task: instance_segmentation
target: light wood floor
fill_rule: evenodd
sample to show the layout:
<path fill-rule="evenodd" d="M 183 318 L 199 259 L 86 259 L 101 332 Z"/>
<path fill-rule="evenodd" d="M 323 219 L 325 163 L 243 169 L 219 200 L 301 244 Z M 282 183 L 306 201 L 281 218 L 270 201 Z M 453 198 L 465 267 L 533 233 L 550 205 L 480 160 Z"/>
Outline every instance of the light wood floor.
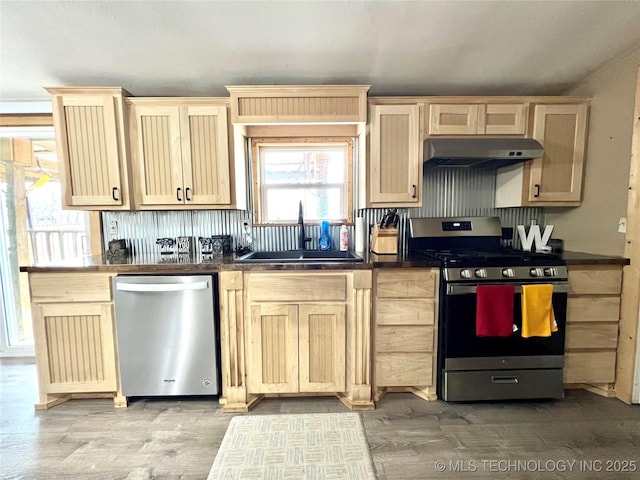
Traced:
<path fill-rule="evenodd" d="M 379 479 L 565 479 L 640 478 L 640 406 L 628 406 L 614 399 L 606 399 L 583 391 L 570 391 L 562 401 L 462 404 L 428 403 L 409 394 L 390 394 L 383 398 L 375 411 L 362 413 L 368 438 Z M 232 415 L 222 413 L 215 399 L 138 399 L 126 409 L 114 409 L 110 400 L 74 400 L 45 411 L 34 411 L 37 394 L 35 365 L 16 359 L 1 359 L 0 364 L 0 479 L 205 479 Z M 333 398 L 268 399 L 260 403 L 250 414 L 347 411 L 343 404 Z M 636 473 L 616 473 L 626 465 L 615 460 L 635 462 Z M 444 465 L 444 472 L 436 471 Z"/>

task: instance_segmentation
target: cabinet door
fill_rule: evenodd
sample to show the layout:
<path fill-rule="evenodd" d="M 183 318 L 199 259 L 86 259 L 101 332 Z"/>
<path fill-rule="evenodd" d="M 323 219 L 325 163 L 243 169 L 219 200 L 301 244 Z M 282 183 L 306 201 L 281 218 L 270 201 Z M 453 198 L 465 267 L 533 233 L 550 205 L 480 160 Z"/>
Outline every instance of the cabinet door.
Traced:
<path fill-rule="evenodd" d="M 183 204 L 185 196 L 182 175 L 182 158 L 180 134 L 180 118 L 178 106 L 135 105 L 133 110 L 134 122 L 134 132 L 136 155 L 135 159 L 137 176 L 137 200 L 140 205 L 170 205 Z"/>
<path fill-rule="evenodd" d="M 248 368 L 248 386 L 250 393 L 293 393 L 298 392 L 298 308 L 294 305 L 261 304 L 251 306 L 250 358 Z"/>
<path fill-rule="evenodd" d="M 478 133 L 479 106 L 472 104 L 431 104 L 429 107 L 429 120 L 428 135 L 473 135 Z"/>
<path fill-rule="evenodd" d="M 117 98 L 110 95 L 54 95 L 52 101 L 58 153 L 62 167 L 60 172 L 63 184 L 65 205 L 73 207 L 116 207 L 123 206 L 124 195 L 129 193 L 122 191 L 124 184 L 120 167 L 125 160 L 120 158 L 118 116 L 122 114 L 116 105 Z"/>
<path fill-rule="evenodd" d="M 371 142 L 370 201 L 373 206 L 382 206 L 386 204 L 401 206 L 420 206 L 422 195 L 422 141 L 420 133 L 420 109 L 418 105 L 373 105 L 371 109 L 372 122 L 370 138 Z"/>
<path fill-rule="evenodd" d="M 586 141 L 588 106 L 584 104 L 577 105 L 535 105 L 533 137 L 544 146 L 544 157 L 532 160 L 528 200 L 532 202 L 545 202 L 580 201 Z"/>
<path fill-rule="evenodd" d="M 97 392 L 115 392 L 117 386 L 113 317 L 111 304 L 99 304 L 38 304 L 33 307 L 36 354 L 41 394 Z"/>
<path fill-rule="evenodd" d="M 489 104 L 481 106 L 481 123 L 479 133 L 483 133 L 489 135 L 525 135 L 527 114 L 528 109 L 526 104 Z"/>
<path fill-rule="evenodd" d="M 230 204 L 231 198 L 230 186 L 227 117 L 226 106 L 186 106 L 180 108 L 184 190 L 185 204 L 208 205 Z"/>
<path fill-rule="evenodd" d="M 342 392 L 346 391 L 345 378 L 345 359 L 346 341 L 345 305 L 299 305 L 299 333 L 300 345 L 299 350 L 300 364 L 300 392 Z"/>

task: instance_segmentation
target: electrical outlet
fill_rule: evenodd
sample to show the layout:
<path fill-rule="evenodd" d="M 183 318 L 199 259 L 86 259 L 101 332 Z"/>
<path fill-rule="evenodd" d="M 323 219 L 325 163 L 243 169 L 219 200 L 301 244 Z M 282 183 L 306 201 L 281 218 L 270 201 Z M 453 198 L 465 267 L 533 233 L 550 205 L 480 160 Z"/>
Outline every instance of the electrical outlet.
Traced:
<path fill-rule="evenodd" d="M 619 218 L 618 231 L 620 233 L 626 233 L 627 220 L 626 217 L 621 217 Z"/>
<path fill-rule="evenodd" d="M 117 238 L 118 234 L 118 226 L 117 221 L 113 220 L 111 221 L 109 221 L 109 233 L 112 238 Z"/>

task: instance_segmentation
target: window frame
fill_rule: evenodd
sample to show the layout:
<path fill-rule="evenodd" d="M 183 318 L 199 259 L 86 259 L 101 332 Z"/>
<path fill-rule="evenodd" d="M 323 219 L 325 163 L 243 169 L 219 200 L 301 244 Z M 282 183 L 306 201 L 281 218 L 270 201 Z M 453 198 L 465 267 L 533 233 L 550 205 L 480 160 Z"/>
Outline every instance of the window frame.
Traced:
<path fill-rule="evenodd" d="M 325 183 L 316 185 L 310 184 L 302 186 L 294 185 L 286 185 L 286 187 L 295 189 L 320 188 L 329 188 L 342 187 L 344 198 L 345 218 L 340 220 L 331 220 L 330 224 L 353 224 L 353 156 L 354 152 L 353 143 L 353 137 L 324 137 L 273 137 L 251 138 L 251 152 L 253 172 L 253 189 L 254 225 L 263 226 L 288 226 L 297 224 L 297 219 L 290 222 L 280 221 L 267 221 L 265 217 L 266 212 L 263 204 L 266 200 L 265 195 L 269 188 L 262 183 L 262 163 L 260 157 L 262 147 L 271 147 L 278 146 L 296 148 L 310 146 L 341 147 L 345 149 L 345 184 Z M 305 223 L 312 225 L 318 225 L 321 220 L 314 219 L 307 222 L 305 217 Z"/>

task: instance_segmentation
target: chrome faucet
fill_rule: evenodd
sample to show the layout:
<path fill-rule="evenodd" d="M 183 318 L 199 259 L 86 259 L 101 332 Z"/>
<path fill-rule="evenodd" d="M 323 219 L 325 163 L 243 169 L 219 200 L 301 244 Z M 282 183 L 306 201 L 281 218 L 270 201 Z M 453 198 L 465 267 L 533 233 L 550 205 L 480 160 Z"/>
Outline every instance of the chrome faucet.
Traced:
<path fill-rule="evenodd" d="M 301 200 L 299 203 L 299 210 L 298 221 L 299 229 L 298 250 L 306 250 L 306 243 L 312 240 L 310 237 L 306 237 L 305 232 L 303 216 L 303 208 Z"/>

